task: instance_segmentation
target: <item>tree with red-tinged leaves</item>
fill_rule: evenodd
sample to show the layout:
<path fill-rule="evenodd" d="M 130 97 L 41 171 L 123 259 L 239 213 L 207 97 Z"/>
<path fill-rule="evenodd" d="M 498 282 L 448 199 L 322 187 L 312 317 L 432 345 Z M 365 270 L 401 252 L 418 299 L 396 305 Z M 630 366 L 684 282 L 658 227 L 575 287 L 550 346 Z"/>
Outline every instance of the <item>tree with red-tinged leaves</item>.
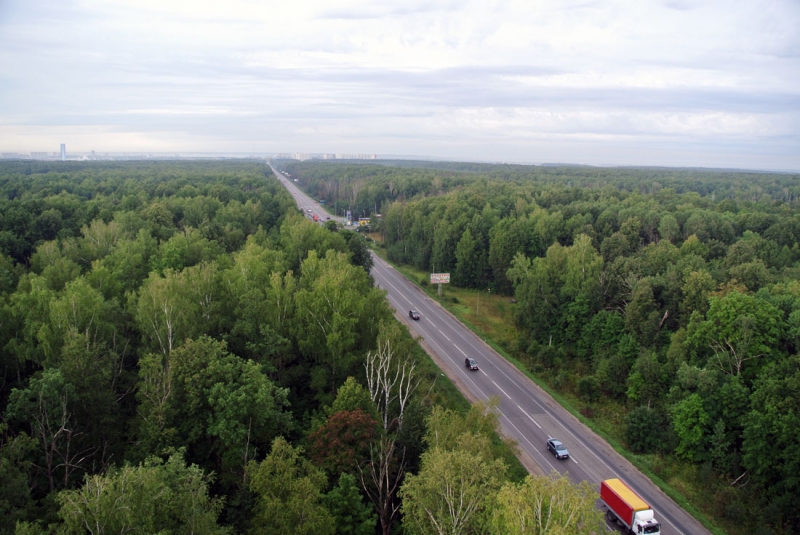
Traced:
<path fill-rule="evenodd" d="M 309 449 L 309 456 L 314 464 L 326 470 L 329 474 L 352 473 L 357 473 L 359 463 L 369 459 L 370 445 L 377 435 L 378 423 L 372 416 L 358 408 L 354 410 L 343 410 L 330 415 L 325 423 L 309 435 L 308 439 Z"/>

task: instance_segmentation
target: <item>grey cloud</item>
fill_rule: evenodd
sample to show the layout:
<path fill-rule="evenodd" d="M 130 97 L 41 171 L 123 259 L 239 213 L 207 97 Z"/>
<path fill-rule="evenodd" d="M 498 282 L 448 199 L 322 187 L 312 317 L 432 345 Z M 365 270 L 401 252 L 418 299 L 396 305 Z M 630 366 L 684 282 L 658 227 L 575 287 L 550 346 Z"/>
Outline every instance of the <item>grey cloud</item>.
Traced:
<path fill-rule="evenodd" d="M 663 3 L 666 8 L 682 11 L 688 11 L 693 10 L 697 8 L 701 5 L 701 2 L 694 0 L 668 0 Z"/>
<path fill-rule="evenodd" d="M 572 107 L 599 105 L 615 108 L 682 110 L 726 110 L 738 112 L 776 113 L 786 109 L 800 109 L 800 93 L 771 92 L 767 89 L 758 93 L 734 89 L 677 88 L 673 89 L 639 88 L 599 88 L 530 87 L 515 83 L 506 77 L 514 75 L 535 77 L 559 73 L 553 69 L 524 67 L 448 69 L 423 73 L 408 73 L 384 70 L 378 71 L 355 70 L 351 71 L 315 72 L 274 69 L 252 73 L 255 79 L 276 80 L 301 84 L 313 83 L 327 88 L 333 98 L 340 98 L 342 90 L 356 91 L 361 97 L 375 95 L 371 100 L 382 100 L 381 93 L 405 100 L 421 102 L 431 105 L 484 106 L 506 107 L 519 106 L 568 105 Z"/>
<path fill-rule="evenodd" d="M 798 7 L 775 2 L 776 13 L 742 27 L 742 44 L 729 42 L 737 27 L 714 33 L 711 41 L 698 48 L 669 35 L 632 42 L 658 25 L 644 20 L 638 33 L 607 41 L 606 26 L 597 23 L 597 53 L 585 41 L 572 48 L 542 40 L 494 34 L 494 20 L 485 23 L 463 18 L 470 5 L 389 1 L 360 8 L 339 9 L 334 2 L 307 24 L 314 29 L 302 34 L 304 20 L 284 35 L 264 19 L 249 20 L 246 12 L 235 12 L 216 22 L 203 13 L 181 12 L 166 21 L 156 36 L 136 24 L 128 25 L 121 13 L 141 16 L 145 7 L 128 4 L 85 10 L 80 4 L 53 0 L 0 1 L 0 134 L 0 150 L 17 150 L 18 132 L 38 131 L 46 141 L 74 129 L 105 131 L 156 146 L 165 140 L 200 151 L 222 146 L 271 151 L 347 151 L 513 160 L 570 161 L 581 163 L 705 163 L 713 165 L 780 162 L 782 167 L 800 167 L 800 37 L 787 30 L 798 17 Z M 424 29 L 437 20 L 453 21 L 439 41 L 431 41 L 436 61 L 414 58 L 428 37 L 424 32 L 388 43 L 385 57 L 399 57 L 406 68 L 380 64 L 370 47 L 387 44 L 362 28 L 381 27 L 395 37 L 418 21 Z M 580 28 L 592 29 L 595 12 L 605 21 L 631 24 L 622 8 L 612 13 L 603 2 L 578 1 L 550 7 L 546 14 L 580 21 Z M 638 13 L 645 17 L 670 10 L 672 17 L 694 23 L 687 35 L 703 35 L 698 12 L 724 14 L 725 2 L 700 5 L 690 0 L 665 0 L 654 7 L 648 3 Z M 208 32 L 209 39 L 171 39 L 170 26 L 187 35 Z M 629 79 L 636 72 L 654 73 L 653 88 Z M 687 76 L 672 87 L 657 87 L 670 71 Z M 575 86 L 575 79 L 600 80 L 599 87 Z M 105 139 L 101 135 L 92 148 L 101 150 Z M 552 86 L 562 79 L 571 79 L 570 86 Z M 214 40 L 216 28 L 225 39 Z M 337 33 L 344 28 L 355 38 Z"/>
<path fill-rule="evenodd" d="M 420 1 L 415 3 L 410 1 L 406 2 L 377 2 L 348 9 L 336 8 L 328 8 L 314 18 L 322 20 L 336 19 L 349 20 L 359 20 L 382 19 L 390 17 L 398 17 L 456 10 L 463 4 L 457 0 L 452 0 L 447 2 L 440 2 Z"/>

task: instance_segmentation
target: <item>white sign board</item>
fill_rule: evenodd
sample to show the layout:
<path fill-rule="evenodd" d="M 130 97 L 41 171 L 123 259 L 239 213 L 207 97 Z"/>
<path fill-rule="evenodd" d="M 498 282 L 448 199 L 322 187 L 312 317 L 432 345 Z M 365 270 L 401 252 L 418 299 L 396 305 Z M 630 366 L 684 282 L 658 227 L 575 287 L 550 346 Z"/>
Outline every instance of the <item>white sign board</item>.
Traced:
<path fill-rule="evenodd" d="M 430 284 L 441 284 L 450 282 L 450 273 L 432 273 L 430 276 Z"/>

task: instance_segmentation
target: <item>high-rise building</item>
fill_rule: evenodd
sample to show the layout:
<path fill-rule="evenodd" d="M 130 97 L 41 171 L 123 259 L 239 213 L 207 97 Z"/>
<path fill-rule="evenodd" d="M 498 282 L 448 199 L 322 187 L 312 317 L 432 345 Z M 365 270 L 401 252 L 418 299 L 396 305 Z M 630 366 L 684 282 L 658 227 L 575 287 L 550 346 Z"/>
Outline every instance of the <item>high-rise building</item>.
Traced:
<path fill-rule="evenodd" d="M 63 142 L 60 146 L 60 153 L 61 161 L 66 161 L 66 148 L 64 143 Z"/>

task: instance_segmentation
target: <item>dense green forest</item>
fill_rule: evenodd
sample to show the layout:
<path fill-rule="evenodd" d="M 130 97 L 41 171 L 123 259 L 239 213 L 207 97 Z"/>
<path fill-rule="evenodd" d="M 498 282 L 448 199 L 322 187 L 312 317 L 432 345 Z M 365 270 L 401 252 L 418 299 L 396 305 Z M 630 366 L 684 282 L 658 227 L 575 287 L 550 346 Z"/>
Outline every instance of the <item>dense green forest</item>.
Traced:
<path fill-rule="evenodd" d="M 306 190 L 341 212 L 350 207 L 358 216 L 373 214 L 371 226 L 380 235 L 390 260 L 426 271 L 450 272 L 453 285 L 514 296 L 519 337 L 507 350 L 539 377 L 578 400 L 585 415 L 619 422 L 620 440 L 633 453 L 669 460 L 692 470 L 707 496 L 706 511 L 733 533 L 791 533 L 800 522 L 800 372 L 800 181 L 799 175 L 684 169 L 652 169 L 416 163 L 367 164 L 280 161 L 279 165 Z"/>
<path fill-rule="evenodd" d="M 498 439 L 496 410 L 492 404 L 469 407 L 394 319 L 383 292 L 374 286 L 366 240 L 360 234 L 305 219 L 263 161 L 191 162 L 22 162 L 0 163 L 0 519 L 0 533 L 273 533 L 314 534 L 431 533 L 434 524 L 466 533 L 510 534 L 538 516 L 573 533 L 601 530 L 601 517 L 594 507 L 596 490 L 557 477 L 529 478 L 514 461 L 511 447 Z M 540 503 L 543 495 L 550 501 L 534 512 L 525 500 Z M 449 481 L 453 494 L 442 493 L 441 481 Z"/>

